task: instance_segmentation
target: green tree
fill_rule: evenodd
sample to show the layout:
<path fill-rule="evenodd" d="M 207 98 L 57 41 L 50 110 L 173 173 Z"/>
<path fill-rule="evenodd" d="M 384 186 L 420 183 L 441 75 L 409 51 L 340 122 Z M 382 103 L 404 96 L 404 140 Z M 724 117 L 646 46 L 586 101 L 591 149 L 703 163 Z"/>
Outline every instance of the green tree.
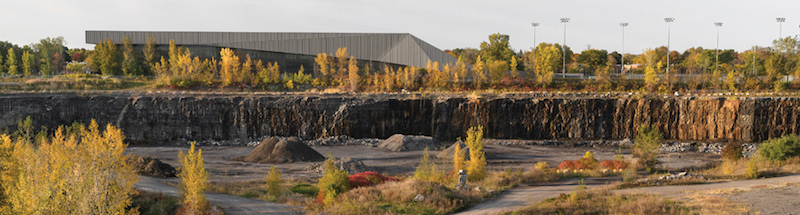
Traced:
<path fill-rule="evenodd" d="M 202 154 L 202 149 L 195 150 L 195 142 L 191 142 L 190 150 L 185 155 L 182 150 L 179 153 L 179 161 L 181 165 L 178 176 L 181 180 L 179 186 L 181 189 L 182 201 L 187 212 L 187 214 L 203 214 L 208 209 L 209 205 L 205 197 L 204 193 L 208 186 L 208 181 L 209 173 L 205 170 Z"/>
<path fill-rule="evenodd" d="M 317 187 L 319 188 L 318 200 L 323 200 L 320 202 L 327 206 L 331 206 L 334 201 L 336 196 L 350 190 L 349 179 L 347 173 L 343 170 L 335 166 L 335 157 L 329 153 L 329 158 L 325 162 L 325 175 L 319 179 Z"/>
<path fill-rule="evenodd" d="M 62 69 L 64 61 L 64 57 L 63 53 L 65 52 L 64 41 L 63 37 L 50 38 L 48 37 L 44 39 L 41 39 L 39 43 L 33 44 L 33 50 L 40 55 L 40 61 L 39 67 L 42 75 L 52 75 L 54 71 L 58 71 Z"/>
<path fill-rule="evenodd" d="M 660 146 L 660 142 L 662 138 L 661 134 L 657 128 L 646 125 L 641 125 L 638 130 L 634 143 L 633 152 L 633 156 L 638 159 L 638 166 L 646 168 L 647 171 L 652 172 L 656 166 L 660 162 L 656 159 L 659 152 Z"/>
<path fill-rule="evenodd" d="M 605 65 L 608 60 L 608 55 L 607 51 L 603 50 L 589 49 L 590 50 L 585 50 L 581 52 L 577 59 L 577 62 L 583 64 L 588 71 L 592 74 L 600 67 Z"/>
<path fill-rule="evenodd" d="M 438 169 L 437 165 L 431 160 L 428 148 L 427 147 L 424 149 L 423 156 L 420 162 L 415 171 L 414 176 L 415 179 L 436 182 L 440 182 L 444 180 L 445 176 L 444 171 Z"/>
<path fill-rule="evenodd" d="M 157 63 L 158 59 L 156 55 L 156 44 L 157 42 L 155 36 L 151 34 L 146 35 L 146 43 L 143 49 L 142 49 L 144 57 L 145 65 L 147 69 L 151 75 L 153 73 L 153 69 L 152 67 Z"/>
<path fill-rule="evenodd" d="M 122 67 L 122 71 L 125 76 L 137 76 L 144 75 L 144 71 L 141 65 L 141 61 L 136 54 L 130 38 L 127 35 L 123 37 L 123 54 Z"/>
<path fill-rule="evenodd" d="M 17 58 L 15 52 L 16 51 L 12 48 L 9 48 L 8 51 L 8 56 L 6 59 L 6 67 L 8 68 L 7 72 L 8 74 L 13 76 L 18 74 L 18 67 Z"/>
<path fill-rule="evenodd" d="M 35 60 L 33 54 L 32 54 L 27 51 L 25 51 L 22 56 L 23 68 L 23 72 L 24 76 L 28 77 L 31 76 Z"/>
<path fill-rule="evenodd" d="M 793 36 L 788 36 L 786 37 L 773 40 L 772 44 L 773 44 L 772 48 L 774 52 L 782 54 L 793 55 L 797 54 L 800 50 L 800 40 L 797 36 L 791 37 Z"/>
<path fill-rule="evenodd" d="M 120 67 L 120 58 L 119 53 L 116 46 L 110 38 L 95 45 L 95 50 L 92 56 L 91 55 L 90 67 L 100 70 L 103 75 L 119 75 Z"/>
<path fill-rule="evenodd" d="M 509 35 L 497 33 L 489 35 L 489 41 L 487 42 L 485 41 L 480 44 L 481 54 L 487 62 L 494 61 L 502 61 L 509 62 L 515 55 L 514 51 L 510 48 L 509 41 Z"/>
<path fill-rule="evenodd" d="M 771 85 L 774 81 L 778 81 L 785 72 L 785 59 L 783 55 L 774 52 L 770 54 L 765 63 L 766 73 L 765 82 Z"/>

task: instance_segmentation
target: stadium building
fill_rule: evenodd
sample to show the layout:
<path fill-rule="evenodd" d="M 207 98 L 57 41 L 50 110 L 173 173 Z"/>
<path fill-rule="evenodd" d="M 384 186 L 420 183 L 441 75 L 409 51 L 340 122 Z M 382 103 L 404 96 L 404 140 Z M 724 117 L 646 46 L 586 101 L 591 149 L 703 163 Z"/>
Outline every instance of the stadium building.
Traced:
<path fill-rule="evenodd" d="M 117 44 L 122 44 L 123 36 L 128 36 L 136 48 L 140 50 L 144 45 L 148 35 L 155 37 L 158 51 L 161 56 L 167 56 L 170 39 L 174 40 L 176 45 L 188 48 L 193 55 L 202 58 L 213 58 L 220 59 L 220 49 L 225 48 L 231 48 L 243 58 L 248 54 L 254 59 L 260 59 L 265 62 L 277 62 L 280 66 L 282 71 L 289 72 L 297 71 L 301 65 L 309 72 L 315 65 L 314 58 L 320 53 L 335 54 L 338 48 L 346 47 L 348 53 L 356 58 L 359 62 L 359 66 L 369 65 L 371 71 L 382 70 L 384 65 L 393 67 L 404 66 L 411 66 L 425 68 L 428 61 L 437 62 L 442 66 L 448 63 L 455 65 L 457 59 L 441 50 L 418 38 L 408 33 L 260 33 L 238 32 L 174 32 L 152 31 L 86 31 L 86 43 L 95 44 L 110 39 Z"/>

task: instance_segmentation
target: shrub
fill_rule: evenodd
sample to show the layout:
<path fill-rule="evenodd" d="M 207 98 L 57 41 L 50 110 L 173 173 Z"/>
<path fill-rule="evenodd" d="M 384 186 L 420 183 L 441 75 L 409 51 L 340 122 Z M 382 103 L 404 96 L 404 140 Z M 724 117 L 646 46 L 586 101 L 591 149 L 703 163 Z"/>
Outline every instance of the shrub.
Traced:
<path fill-rule="evenodd" d="M 618 170 L 627 168 L 628 166 L 628 164 L 623 161 L 613 160 L 605 160 L 599 164 L 606 169 Z"/>
<path fill-rule="evenodd" d="M 268 174 L 265 178 L 266 184 L 267 182 L 267 189 L 269 194 L 275 197 L 278 197 L 281 193 L 281 175 L 279 171 L 278 172 L 273 164 Z"/>
<path fill-rule="evenodd" d="M 595 159 L 593 153 L 589 151 L 587 151 L 585 155 L 579 160 L 580 163 L 590 169 L 595 169 L 596 166 L 598 161 L 599 160 Z"/>
<path fill-rule="evenodd" d="M 550 172 L 549 165 L 548 166 L 547 162 L 537 162 L 534 166 L 534 168 L 538 170 L 543 172 L 544 173 L 548 173 Z"/>
<path fill-rule="evenodd" d="M 329 154 L 329 158 L 325 162 L 325 175 L 321 178 L 319 180 L 318 184 L 319 192 L 316 203 L 326 205 L 326 206 L 332 204 L 337 196 L 349 190 L 350 189 L 349 178 L 346 172 L 342 170 L 335 166 L 334 161 L 335 157 Z"/>
<path fill-rule="evenodd" d="M 752 158 L 747 162 L 747 166 L 745 172 L 745 177 L 749 179 L 755 179 L 759 177 L 759 175 L 757 163 L 757 158 Z"/>
<path fill-rule="evenodd" d="M 772 161 L 782 161 L 787 158 L 800 155 L 800 136 L 793 134 L 776 139 L 771 139 L 764 142 L 759 146 L 759 152 L 763 157 Z"/>
<path fill-rule="evenodd" d="M 647 125 L 641 125 L 636 136 L 635 142 L 633 150 L 633 156 L 638 158 L 638 166 L 645 167 L 647 171 L 651 172 L 654 170 L 655 166 L 659 164 L 659 162 L 656 158 L 659 152 L 660 146 L 660 142 L 662 138 L 661 134 L 657 128 L 651 127 Z"/>
<path fill-rule="evenodd" d="M 351 188 L 354 189 L 360 187 L 371 186 L 383 183 L 387 181 L 398 181 L 400 180 L 393 177 L 387 177 L 372 171 L 367 171 L 365 172 L 360 172 L 353 175 L 348 176 Z"/>
<path fill-rule="evenodd" d="M 178 208 L 179 199 L 175 197 L 168 196 L 161 193 L 156 193 L 140 192 L 133 196 L 133 200 L 132 204 L 128 209 L 137 208 L 141 215 L 152 215 L 171 214 L 175 214 Z"/>
<path fill-rule="evenodd" d="M 638 174 L 633 166 L 630 166 L 624 170 L 623 173 L 623 182 L 627 183 L 631 183 L 635 182 L 638 176 Z"/>
<path fill-rule="evenodd" d="M 427 146 L 424 150 L 423 156 L 414 174 L 414 178 L 421 180 L 436 182 L 442 182 L 445 180 L 445 176 L 444 171 L 438 170 L 437 165 L 431 160 L 429 152 Z"/>
<path fill-rule="evenodd" d="M 293 186 L 288 189 L 292 192 L 305 195 L 311 197 L 315 196 L 319 193 L 319 189 L 316 187 L 312 185 L 305 183 L 301 183 Z"/>
<path fill-rule="evenodd" d="M 727 144 L 726 144 L 722 150 L 722 158 L 730 160 L 735 161 L 739 160 L 742 156 L 742 145 L 739 143 L 735 142 L 731 142 Z"/>

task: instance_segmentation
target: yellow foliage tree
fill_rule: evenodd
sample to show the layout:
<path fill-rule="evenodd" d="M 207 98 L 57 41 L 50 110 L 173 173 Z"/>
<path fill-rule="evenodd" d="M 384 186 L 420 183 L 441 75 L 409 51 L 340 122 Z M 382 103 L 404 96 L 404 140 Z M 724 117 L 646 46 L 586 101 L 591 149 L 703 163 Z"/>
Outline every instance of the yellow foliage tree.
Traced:
<path fill-rule="evenodd" d="M 239 57 L 235 55 L 231 49 L 227 48 L 223 48 L 220 52 L 221 57 L 220 70 L 220 76 L 222 80 L 222 86 L 229 86 L 235 82 L 237 73 L 240 69 L 240 64 Z"/>
<path fill-rule="evenodd" d="M 436 182 L 443 182 L 445 178 L 444 172 L 438 169 L 437 165 L 431 160 L 428 148 L 426 147 L 424 150 L 423 156 L 418 166 L 415 171 L 414 178 L 421 180 Z"/>
<path fill-rule="evenodd" d="M 485 64 L 481 58 L 480 54 L 476 59 L 476 63 L 473 66 L 472 70 L 473 74 L 473 78 L 472 79 L 475 85 L 476 89 L 479 89 L 487 79 L 487 75 L 485 73 Z"/>
<path fill-rule="evenodd" d="M 485 142 L 482 141 L 483 133 L 483 129 L 482 125 L 477 127 L 471 127 L 467 132 L 467 138 L 465 143 L 469 149 L 470 159 L 467 163 L 467 172 L 470 180 L 482 180 L 486 175 L 485 167 L 486 163 L 485 153 L 483 150 L 485 146 Z"/>
<path fill-rule="evenodd" d="M 358 90 L 358 86 L 359 80 L 360 78 L 358 73 L 359 69 L 357 65 L 357 60 L 353 57 L 351 56 L 349 61 L 348 64 L 348 77 L 350 86 L 350 90 L 354 92 Z"/>
<path fill-rule="evenodd" d="M 347 47 L 337 48 L 336 55 L 336 68 L 334 76 L 335 80 L 338 82 L 339 86 L 343 86 L 347 84 L 349 66 L 349 62 L 348 57 L 351 56 L 347 52 Z"/>
<path fill-rule="evenodd" d="M 178 175 L 181 179 L 179 186 L 181 190 L 183 204 L 188 214 L 201 214 L 206 211 L 209 206 L 205 198 L 204 193 L 208 186 L 208 181 L 209 173 L 205 170 L 202 154 L 202 149 L 195 150 L 195 142 L 192 142 L 189 151 L 185 154 L 181 151 L 179 153 L 180 171 Z"/>
<path fill-rule="evenodd" d="M 123 143 L 124 136 L 120 130 L 110 125 L 101 133 L 94 119 L 87 130 L 81 125 L 76 133 L 67 134 L 63 127 L 59 127 L 52 137 L 42 139 L 36 149 L 32 143 L 22 139 L 17 140 L 10 155 L 11 159 L 4 159 L 3 164 L 13 163 L 17 167 L 4 170 L 1 178 L 4 190 L 4 196 L 8 197 L 8 201 L 3 211 L 13 214 L 135 214 L 135 211 L 126 211 L 132 202 L 133 186 L 138 180 L 138 176 L 134 173 L 129 157 L 123 153 L 127 145 Z M 2 148 L 8 152 L 12 142 L 6 137 L 0 137 Z"/>
<path fill-rule="evenodd" d="M 319 71 L 322 75 L 322 76 L 326 77 L 330 75 L 329 59 L 326 53 L 320 53 L 316 56 L 315 61 L 318 67 Z"/>
<path fill-rule="evenodd" d="M 279 171 L 278 172 L 273 164 L 270 169 L 270 170 L 265 178 L 265 180 L 267 184 L 267 190 L 269 194 L 275 197 L 276 197 L 280 196 L 281 192 L 281 182 L 282 184 L 281 174 Z"/>
<path fill-rule="evenodd" d="M 322 203 L 327 206 L 330 206 L 334 201 L 336 196 L 345 192 L 350 189 L 349 180 L 347 173 L 343 170 L 335 166 L 335 157 L 329 153 L 329 158 L 325 162 L 325 175 L 318 180 L 319 196 L 323 199 Z"/>
<path fill-rule="evenodd" d="M 457 171 L 465 169 L 465 155 L 462 148 L 461 147 L 461 143 L 457 142 L 454 147 L 454 157 L 453 164 L 454 162 L 454 167 L 453 171 Z"/>

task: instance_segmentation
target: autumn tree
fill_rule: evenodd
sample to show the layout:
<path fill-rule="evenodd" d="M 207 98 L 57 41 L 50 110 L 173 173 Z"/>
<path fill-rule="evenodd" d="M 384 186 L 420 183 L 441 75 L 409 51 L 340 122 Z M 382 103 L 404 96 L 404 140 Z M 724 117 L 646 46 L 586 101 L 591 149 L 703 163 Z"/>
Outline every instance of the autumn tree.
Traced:
<path fill-rule="evenodd" d="M 507 62 L 502 60 L 498 60 L 496 61 L 492 61 L 488 68 L 490 76 L 489 77 L 490 81 L 492 84 L 496 84 L 500 82 L 500 80 L 501 80 L 507 76 L 507 71 L 509 70 L 509 66 Z"/>
<path fill-rule="evenodd" d="M 6 62 L 7 73 L 12 76 L 18 74 L 18 64 L 17 59 L 14 48 L 10 48 L 9 50 L 8 48 L 8 58 L 7 56 L 5 64 Z"/>
<path fill-rule="evenodd" d="M 280 172 L 276 170 L 275 165 L 272 165 L 265 179 L 267 185 L 267 189 L 268 193 L 274 197 L 276 197 L 280 196 L 281 192 L 281 185 L 282 181 Z"/>
<path fill-rule="evenodd" d="M 336 52 L 336 60 L 334 78 L 339 86 L 343 86 L 348 83 L 349 75 L 349 62 L 348 57 L 350 56 L 347 52 L 347 47 L 338 48 Z"/>
<path fill-rule="evenodd" d="M 314 67 L 320 72 L 323 77 L 328 77 L 331 75 L 330 72 L 330 67 L 329 59 L 326 53 L 319 53 L 315 58 L 315 60 L 317 67 Z"/>
<path fill-rule="evenodd" d="M 102 133 L 93 119 L 87 130 L 83 125 L 68 133 L 64 127 L 59 127 L 52 136 L 40 139 L 35 148 L 30 140 L 17 139 L 12 147 L 8 137 L 0 137 L 0 150 L 11 151 L 11 160 L 0 161 L 6 164 L 10 161 L 15 164 L 14 168 L 3 170 L 2 185 L 9 202 L 4 211 L 13 214 L 125 214 L 132 202 L 133 186 L 138 180 L 138 176 L 134 173 L 129 156 L 124 154 L 127 145 L 123 143 L 124 137 L 121 131 L 109 124 Z M 6 181 L 11 177 L 13 181 Z"/>
<path fill-rule="evenodd" d="M 484 82 L 488 79 L 486 74 L 485 73 L 485 64 L 480 55 L 479 55 L 476 60 L 475 64 L 473 66 L 472 70 L 473 74 L 472 79 L 474 84 L 476 88 L 476 89 L 480 89 Z"/>
<path fill-rule="evenodd" d="M 178 176 L 181 180 L 179 186 L 181 190 L 182 200 L 186 214 L 203 214 L 208 209 L 209 205 L 205 197 L 204 193 L 208 186 L 208 181 L 209 173 L 205 170 L 202 154 L 202 149 L 195 150 L 195 142 L 191 142 L 190 150 L 185 155 L 182 150 L 178 155 L 181 166 Z"/>
<path fill-rule="evenodd" d="M 560 69 L 559 68 L 561 61 L 562 57 L 559 49 L 556 45 L 545 43 L 540 43 L 535 52 L 536 58 L 535 65 L 535 69 L 534 73 L 536 77 L 538 83 L 544 87 L 548 85 L 552 82 L 553 74 Z"/>
<path fill-rule="evenodd" d="M 517 68 L 518 66 L 517 57 L 512 57 L 510 63 L 511 75 L 513 78 L 517 78 L 519 75 Z"/>
<path fill-rule="evenodd" d="M 90 67 L 100 70 L 103 75 L 119 75 L 120 65 L 120 58 L 119 53 L 116 46 L 110 38 L 95 45 L 95 50 L 92 56 L 92 59 Z"/>
<path fill-rule="evenodd" d="M 359 73 L 359 69 L 357 65 L 357 60 L 353 57 L 351 56 L 348 63 L 348 78 L 350 87 L 350 91 L 354 91 L 352 92 L 358 91 L 359 76 L 358 71 Z"/>
<path fill-rule="evenodd" d="M 35 60 L 34 55 L 27 51 L 25 51 L 22 56 L 23 68 L 23 75 L 27 77 L 31 76 Z"/>
<path fill-rule="evenodd" d="M 486 171 L 485 169 L 486 163 L 485 152 L 483 151 L 485 144 L 482 139 L 483 135 L 483 129 L 482 125 L 477 127 L 471 127 L 467 132 L 467 137 L 465 143 L 468 149 L 470 159 L 467 162 L 467 174 L 469 175 L 469 179 L 479 181 L 483 179 L 486 175 Z"/>
<path fill-rule="evenodd" d="M 63 66 L 64 59 L 63 58 L 63 52 L 65 52 L 64 43 L 63 37 L 50 38 L 48 37 L 44 39 L 41 39 L 39 43 L 33 44 L 32 48 L 35 52 L 39 54 L 40 58 L 39 68 L 42 75 L 52 75 L 54 71 L 60 70 Z"/>
<path fill-rule="evenodd" d="M 651 66 L 649 66 L 649 65 L 645 67 L 644 75 L 645 87 L 648 91 L 655 91 L 658 86 L 659 81 L 660 79 L 658 78 L 656 70 Z"/>
<path fill-rule="evenodd" d="M 461 144 L 460 141 L 455 143 L 453 163 L 454 167 L 453 171 L 457 172 L 460 170 L 464 170 L 466 165 L 465 163 L 466 161 L 465 154 L 462 150 L 466 150 L 461 148 L 462 142 Z"/>
<path fill-rule="evenodd" d="M 241 65 L 240 64 L 239 57 L 235 55 L 231 49 L 227 48 L 223 48 L 220 52 L 221 57 L 220 68 L 220 78 L 221 76 L 223 86 L 229 86 L 234 83 L 236 74 L 240 69 Z"/>

